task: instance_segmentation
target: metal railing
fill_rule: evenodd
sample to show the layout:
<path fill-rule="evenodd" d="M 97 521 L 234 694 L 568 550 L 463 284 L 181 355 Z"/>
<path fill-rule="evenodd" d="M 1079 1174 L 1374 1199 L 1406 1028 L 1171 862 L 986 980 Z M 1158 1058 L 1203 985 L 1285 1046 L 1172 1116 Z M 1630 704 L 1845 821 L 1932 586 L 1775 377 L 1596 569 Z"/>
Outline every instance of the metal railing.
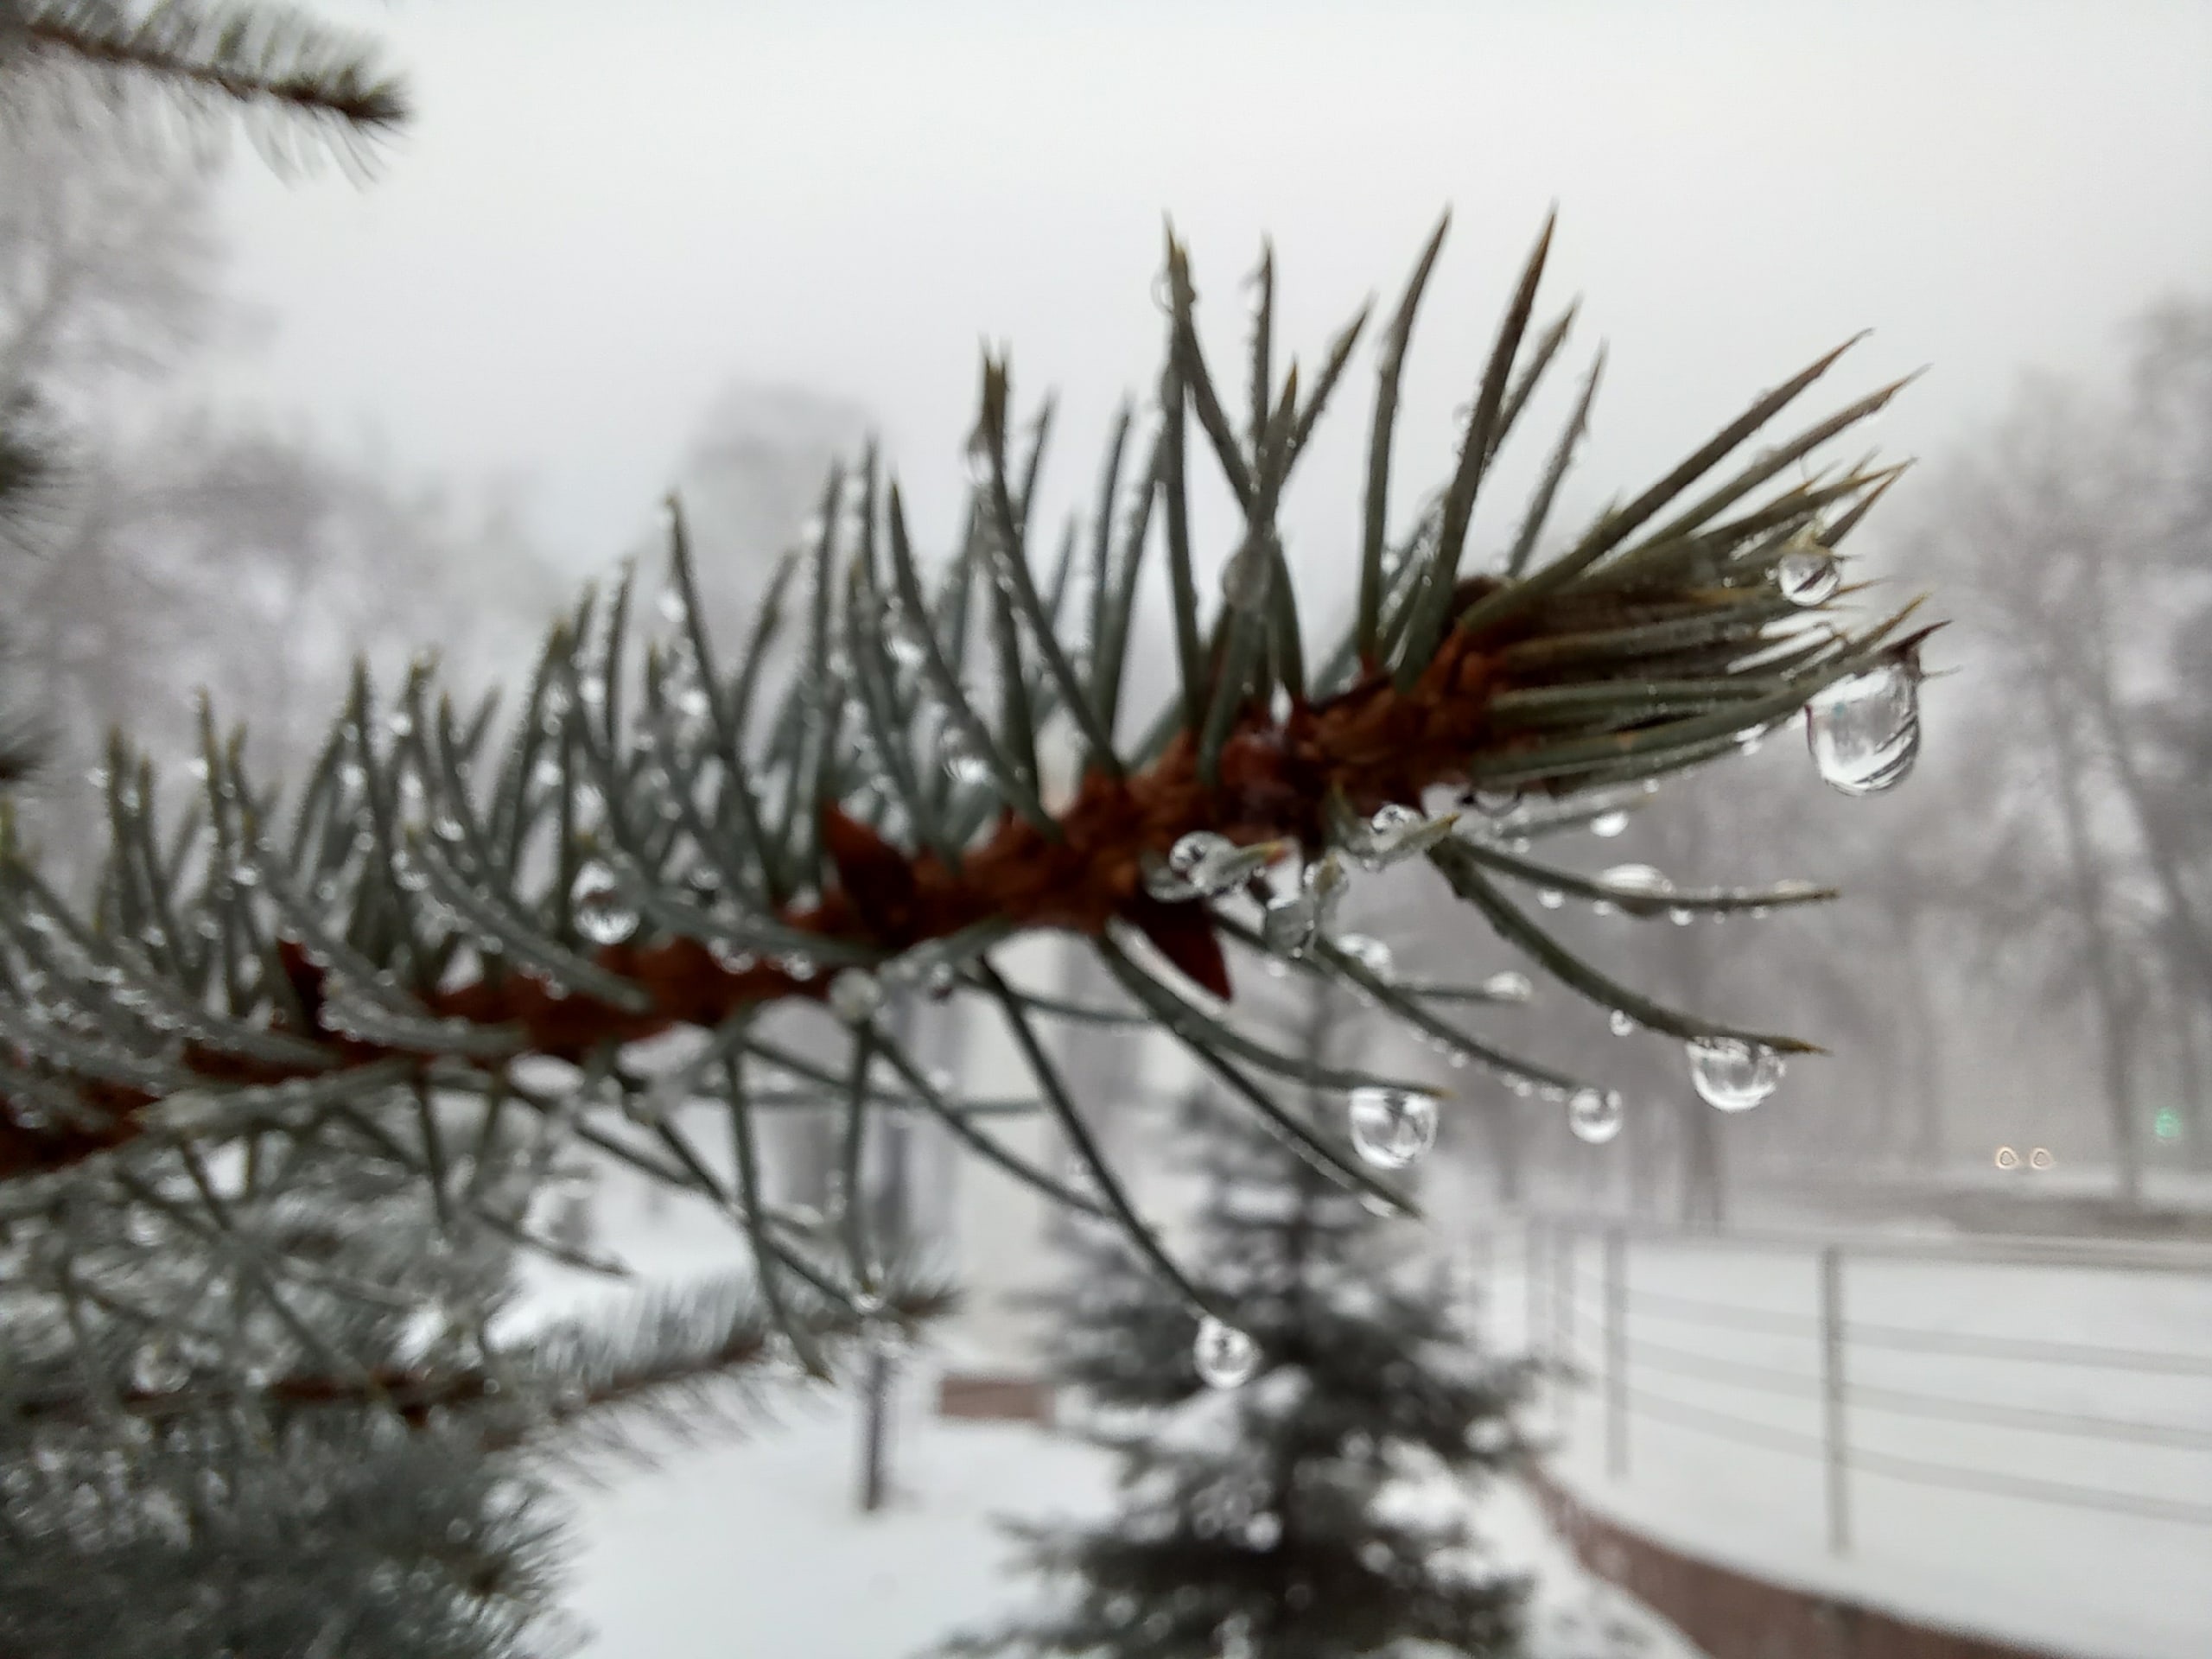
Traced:
<path fill-rule="evenodd" d="M 1882 1239 L 1843 1242 L 1777 1233 L 1687 1233 L 1646 1224 L 1536 1216 L 1516 1233 L 1525 1280 L 1527 1346 L 1551 1364 L 1554 1408 L 1563 1428 L 1575 1389 L 1593 1392 L 1602 1402 L 1606 1473 L 1616 1480 L 1629 1473 L 1632 1424 L 1640 1419 L 1819 1462 L 1828 1546 L 1837 1554 L 1851 1550 L 1854 1474 L 2190 1525 L 2212 1527 L 2212 1503 L 2082 1484 L 1875 1450 L 1854 1443 L 1853 1431 L 1875 1416 L 1961 1423 L 2074 1439 L 2212 1453 L 2212 1411 L 2203 1424 L 2069 1410 L 1853 1381 L 1853 1357 L 1863 1351 L 1988 1358 L 2012 1363 L 2212 1380 L 2212 1354 L 1930 1329 L 1850 1319 L 1846 1304 L 1849 1265 L 1855 1259 L 2179 1274 L 2212 1281 L 2212 1254 L 2184 1248 L 2055 1245 L 2047 1241 L 1990 1241 L 1962 1245 Z M 1808 1259 L 1808 1310 L 1795 1313 L 1639 1287 L 1631 1282 L 1630 1243 L 1638 1238 L 1705 1250 L 1786 1253 Z M 1649 1380 L 1672 1377 L 1817 1403 L 1816 1430 L 1789 1429 L 1652 1389 Z M 1652 1325 L 1688 1331 L 1746 1332 L 1809 1340 L 1814 1356 L 1808 1370 L 1705 1352 L 1650 1333 Z M 1484 1240 L 1494 1287 L 1509 1233 Z"/>

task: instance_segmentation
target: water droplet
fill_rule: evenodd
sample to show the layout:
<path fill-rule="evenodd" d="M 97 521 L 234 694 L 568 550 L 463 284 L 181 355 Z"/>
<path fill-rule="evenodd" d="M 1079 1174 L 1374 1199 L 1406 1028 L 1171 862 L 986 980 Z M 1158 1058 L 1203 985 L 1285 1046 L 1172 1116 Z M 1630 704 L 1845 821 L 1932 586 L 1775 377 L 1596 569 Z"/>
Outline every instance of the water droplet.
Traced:
<path fill-rule="evenodd" d="M 1761 748 L 1766 734 L 1772 728 L 1770 725 L 1763 725 L 1747 728 L 1737 736 L 1736 744 L 1737 751 L 1746 756 L 1756 754 Z"/>
<path fill-rule="evenodd" d="M 1624 1038 L 1633 1035 L 1640 1027 L 1635 1019 L 1624 1009 L 1613 1009 L 1609 1015 L 1609 1028 L 1614 1036 Z"/>
<path fill-rule="evenodd" d="M 1543 908 L 1548 910 L 1557 910 L 1564 904 L 1564 893 L 1558 889 L 1546 888 L 1540 891 L 1537 895 L 1538 903 Z"/>
<path fill-rule="evenodd" d="M 1262 919 L 1262 941 L 1268 950 L 1278 955 L 1301 955 L 1318 934 L 1325 930 L 1343 895 L 1346 883 L 1339 861 L 1332 852 L 1306 867 L 1297 892 L 1272 899 L 1266 906 Z"/>
<path fill-rule="evenodd" d="M 2052 1154 L 2048 1148 L 2038 1147 L 2032 1149 L 2029 1157 L 2029 1162 L 2031 1167 L 2037 1170 L 2044 1170 L 2051 1167 L 2055 1160 Z"/>
<path fill-rule="evenodd" d="M 1825 688 L 1811 698 L 1807 708 L 1807 741 L 1821 777 L 1838 791 L 1858 798 L 1891 789 L 1910 773 L 1922 741 L 1917 702 L 1918 670 L 1913 662 L 1893 658 Z"/>
<path fill-rule="evenodd" d="M 949 750 L 944 763 L 946 771 L 955 783 L 964 785 L 978 785 L 989 780 L 992 771 L 987 760 L 979 753 L 963 748 Z"/>
<path fill-rule="evenodd" d="M 672 586 L 663 589 L 657 601 L 658 611 L 664 620 L 672 624 L 680 624 L 684 621 L 687 613 L 686 604 L 679 588 Z"/>
<path fill-rule="evenodd" d="M 1486 995 L 1494 1001 L 1514 1002 L 1526 1002 L 1533 993 L 1533 984 L 1527 975 L 1517 970 L 1507 969 L 1492 975 L 1484 981 L 1481 988 Z"/>
<path fill-rule="evenodd" d="M 1201 1319 L 1193 1344 L 1193 1362 L 1200 1379 L 1210 1387 L 1223 1389 L 1236 1388 L 1249 1378 L 1257 1369 L 1260 1356 L 1256 1344 L 1248 1334 L 1209 1314 Z"/>
<path fill-rule="evenodd" d="M 139 1349 L 133 1357 L 130 1369 L 130 1387 L 141 1394 L 163 1394 L 182 1388 L 189 1379 L 189 1370 L 178 1355 L 173 1344 L 164 1340 L 157 1340 Z"/>
<path fill-rule="evenodd" d="M 1670 922 L 1678 926 L 1686 926 L 1690 925 L 1694 919 L 1694 912 L 1688 908 L 1681 906 L 1673 906 L 1669 910 L 1668 916 Z"/>
<path fill-rule="evenodd" d="M 1575 1136 L 1588 1144 L 1603 1145 L 1617 1137 L 1624 1125 L 1623 1097 L 1616 1091 L 1601 1092 L 1592 1087 L 1576 1091 L 1568 1103 L 1568 1125 Z"/>
<path fill-rule="evenodd" d="M 1673 892 L 1673 883 L 1656 868 L 1647 864 L 1630 863 L 1614 866 L 1604 871 L 1599 879 L 1602 885 L 1619 894 L 1642 897 L 1663 895 Z"/>
<path fill-rule="evenodd" d="M 1433 1144 L 1438 1125 L 1437 1104 L 1433 1096 L 1386 1086 L 1370 1085 L 1351 1090 L 1349 1105 L 1351 1133 L 1355 1148 L 1365 1161 L 1381 1169 L 1402 1168 L 1421 1158 Z"/>
<path fill-rule="evenodd" d="M 1243 613 L 1255 610 L 1266 599 L 1273 569 L 1273 561 L 1266 544 L 1256 540 L 1248 540 L 1222 569 L 1221 586 L 1224 599 L 1230 607 Z"/>
<path fill-rule="evenodd" d="M 1601 813 L 1591 820 L 1589 826 L 1592 834 L 1600 838 L 1613 838 L 1622 834 L 1627 826 L 1630 817 L 1625 810 L 1616 809 Z"/>
<path fill-rule="evenodd" d="M 884 993 L 875 976 L 864 969 L 849 968 L 838 972 L 830 982 L 827 997 L 833 1012 L 845 1022 L 857 1027 L 869 1022 L 882 1004 Z"/>
<path fill-rule="evenodd" d="M 1455 814 L 1427 819 L 1418 810 L 1401 803 L 1386 803 L 1348 837 L 1346 848 L 1365 868 L 1378 870 L 1439 842 L 1451 832 L 1457 821 Z"/>
<path fill-rule="evenodd" d="M 904 669 L 913 670 L 920 668 L 928 657 L 920 624 L 901 607 L 887 604 L 884 620 L 884 632 L 887 646 L 895 663 Z"/>
<path fill-rule="evenodd" d="M 680 713 L 690 718 L 703 719 L 710 713 L 712 703 L 705 689 L 696 683 L 685 685 L 677 695 L 675 701 Z"/>
<path fill-rule="evenodd" d="M 1213 896 L 1231 887 L 1272 859 L 1279 849 L 1273 843 L 1242 849 L 1226 837 L 1211 831 L 1193 831 L 1179 838 L 1163 861 L 1147 871 L 1145 887 L 1149 896 L 1165 902 L 1178 902 Z"/>
<path fill-rule="evenodd" d="M 630 938 L 639 925 L 638 912 L 623 900 L 612 870 L 600 860 L 588 861 L 578 872 L 570 890 L 571 908 L 578 931 L 592 942 L 604 945 L 618 944 Z"/>
<path fill-rule="evenodd" d="M 1754 1108 L 1772 1094 L 1785 1071 L 1783 1058 L 1771 1049 L 1732 1037 L 1709 1037 L 1692 1040 L 1686 1045 L 1694 1083 L 1700 1096 L 1717 1109 L 1732 1113 Z"/>
<path fill-rule="evenodd" d="M 1389 980 L 1394 972 L 1394 954 L 1387 943 L 1367 935 L 1352 933 L 1341 936 L 1336 942 L 1339 950 L 1354 959 L 1377 978 Z"/>
<path fill-rule="evenodd" d="M 339 774 L 341 783 L 349 789 L 360 789 L 365 782 L 365 771 L 358 761 L 347 760 L 340 766 Z"/>
<path fill-rule="evenodd" d="M 1512 814 L 1521 804 L 1521 791 L 1510 786 L 1478 786 L 1470 790 L 1469 798 L 1478 811 L 1489 817 L 1502 818 Z"/>
<path fill-rule="evenodd" d="M 1996 1167 L 2002 1169 L 2012 1169 L 2018 1166 L 2019 1160 L 2017 1151 L 2010 1146 L 2000 1146 L 1995 1152 L 1993 1161 Z"/>
<path fill-rule="evenodd" d="M 709 943 L 709 955 L 720 969 L 728 973 L 737 974 L 747 972 L 756 965 L 758 959 L 754 952 L 729 944 L 727 941 L 717 940 Z"/>
<path fill-rule="evenodd" d="M 1833 596 L 1840 584 L 1840 567 L 1834 553 L 1808 537 L 1801 538 L 1782 555 L 1775 569 L 1775 582 L 1783 596 L 1802 607 L 1819 605 Z"/>
<path fill-rule="evenodd" d="M 258 886 L 261 877 L 258 867 L 250 862 L 241 861 L 233 866 L 231 874 L 233 884 L 243 888 L 251 888 Z"/>
<path fill-rule="evenodd" d="M 423 892 L 430 886 L 431 879 L 428 869 L 417 860 L 402 851 L 395 854 L 392 862 L 393 880 L 401 889 L 411 893 Z"/>

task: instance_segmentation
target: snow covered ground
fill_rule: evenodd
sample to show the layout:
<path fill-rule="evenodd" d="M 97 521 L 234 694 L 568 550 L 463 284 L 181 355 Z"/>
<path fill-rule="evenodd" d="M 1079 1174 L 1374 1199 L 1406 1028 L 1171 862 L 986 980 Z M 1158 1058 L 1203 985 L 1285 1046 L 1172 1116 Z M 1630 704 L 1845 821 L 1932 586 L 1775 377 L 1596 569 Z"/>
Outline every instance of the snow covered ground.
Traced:
<path fill-rule="evenodd" d="M 1849 1550 L 1833 1554 L 1827 1542 L 1815 1265 L 1812 1252 L 1649 1238 L 1631 1241 L 1627 1257 L 1628 1470 L 1621 1478 L 1607 1471 L 1602 1253 L 1594 1237 L 1580 1251 L 1572 1351 L 1591 1381 L 1561 1402 L 1555 1473 L 1592 1508 L 1682 1552 L 1777 1581 L 1845 1596 L 1916 1619 L 2095 1659 L 2202 1659 L 2212 1651 L 2212 1261 L 2175 1251 L 2164 1270 L 1846 1256 L 1843 1304 L 1848 1329 L 1845 1374 L 1867 1396 L 1847 1408 L 1847 1440 L 1866 1465 L 1848 1474 Z M 2177 1357 L 2163 1370 L 2093 1366 L 2042 1353 L 1961 1354 L 1883 1340 L 1898 1332 L 2115 1348 Z M 1556 1317 L 1548 1290 L 1531 1307 L 1510 1242 L 1493 1259 L 1497 1339 L 1517 1347 L 1533 1311 L 1541 1335 Z M 2024 1494 L 1901 1478 L 1898 1462 L 1955 1466 L 1983 1488 L 2029 1480 L 2118 1496 L 2111 1507 L 2080 1507 Z M 2083 1433 L 2082 1417 L 2119 1420 L 2146 1430 L 2132 1440 Z M 1939 1416 L 1895 1407 L 1905 1397 L 1961 1406 Z M 2202 1510 L 2206 1520 L 2127 1510 Z"/>
<path fill-rule="evenodd" d="M 893 1431 L 893 1502 L 872 1516 L 856 1511 L 857 1406 L 849 1395 L 798 1397 L 745 1437 L 673 1446 L 648 1469 L 605 1464 L 571 1489 L 579 1538 L 569 1607 L 592 1632 L 588 1655 L 658 1659 L 901 1659 L 963 1626 L 987 1624 L 1021 1605 L 1027 1586 L 1013 1573 L 994 1518 L 1095 1514 L 1111 1501 L 1111 1463 L 1075 1439 L 1024 1424 L 952 1421 L 934 1415 L 934 1362 L 925 1357 L 905 1370 Z M 1629 1597 L 1583 1572 L 1522 1491 L 1501 1486 L 1475 1502 L 1473 1522 L 1503 1567 L 1534 1573 L 1530 1659 L 1702 1659 L 1694 1649 Z M 690 1203 L 654 1202 L 635 1178 L 607 1171 L 594 1198 L 599 1244 L 623 1256 L 645 1284 L 734 1270 L 742 1253 L 727 1223 Z M 524 1266 L 524 1295 L 511 1317 L 529 1322 L 584 1307 L 618 1289 L 538 1261 Z"/>
<path fill-rule="evenodd" d="M 1026 1586 L 1012 1573 L 993 1516 L 1095 1514 L 1110 1500 L 1110 1464 L 1083 1444 L 1028 1425 L 949 1421 L 929 1414 L 919 1387 L 909 1389 L 898 1424 L 895 1501 L 883 1512 L 861 1516 L 854 1506 L 856 1426 L 850 1402 L 837 1401 L 735 1443 L 681 1449 L 663 1465 L 579 1494 L 582 1543 L 569 1606 L 594 1632 L 589 1655 L 672 1658 L 900 1659 L 960 1627 L 983 1624 L 1020 1606 Z M 1695 1650 L 1629 1598 L 1581 1573 L 1522 1491 L 1500 1488 L 1482 1499 L 1474 1515 L 1502 1563 L 1536 1573 L 1530 1659 L 1700 1659 Z"/>

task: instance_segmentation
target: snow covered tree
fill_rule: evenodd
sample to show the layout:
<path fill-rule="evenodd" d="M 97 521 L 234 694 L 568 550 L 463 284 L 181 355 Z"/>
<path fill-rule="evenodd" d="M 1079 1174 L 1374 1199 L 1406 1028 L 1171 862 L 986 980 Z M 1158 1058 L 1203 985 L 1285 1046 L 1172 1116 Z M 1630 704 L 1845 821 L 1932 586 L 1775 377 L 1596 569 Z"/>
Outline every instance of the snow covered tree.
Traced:
<path fill-rule="evenodd" d="M 1579 388 L 1527 511 L 1484 570 L 1470 550 L 1482 483 L 1566 341 L 1572 315 L 1531 330 L 1548 226 L 1514 289 L 1443 486 L 1402 524 L 1390 489 L 1400 376 L 1440 226 L 1383 336 L 1351 617 L 1311 639 L 1276 516 L 1285 486 L 1364 332 L 1357 317 L 1309 378 L 1274 372 L 1272 266 L 1263 264 L 1244 420 L 1231 419 L 1202 346 L 1187 257 L 1168 246 L 1166 359 L 1151 418 L 1118 421 L 1089 526 L 1038 552 L 1042 420 L 1022 445 L 1005 361 L 986 361 L 963 528 L 942 563 L 919 553 L 898 485 L 873 453 L 829 480 L 809 542 L 784 562 L 744 648 L 727 657 L 704 624 L 682 511 L 671 501 L 666 586 L 643 605 L 632 571 L 557 623 L 514 706 L 454 696 L 428 658 L 385 690 L 361 667 L 314 764 L 287 786 L 207 709 L 191 777 L 173 781 L 119 737 L 105 769 L 108 852 L 88 903 L 59 893 L 0 805 L 0 1185 L 9 1223 L 5 1281 L 111 1419 L 121 1351 L 88 1308 L 127 1307 L 130 1351 L 194 1336 L 201 1300 L 140 1287 L 164 1226 L 189 1227 L 296 1350 L 245 1378 L 261 1402 L 347 1388 L 406 1416 L 330 1297 L 373 1289 L 255 1217 L 339 1147 L 416 1197 L 443 1235 L 558 1247 L 467 1178 L 470 1154 L 516 1123 L 612 1156 L 715 1205 L 748 1248 L 760 1310 L 801 1368 L 829 1372 L 835 1335 L 908 1312 L 859 1179 L 888 1117 L 922 1117 L 1055 1202 L 1110 1224 L 1192 1312 L 1233 1326 L 1141 1215 L 1090 1134 L 1046 1029 L 1065 1020 L 1154 1025 L 1317 1174 L 1378 1206 L 1411 1212 L 1411 1197 L 1355 1148 L 1355 1128 L 1285 1102 L 1281 1086 L 1433 1111 L 1433 1089 L 1308 1058 L 1236 1017 L 1232 960 L 1365 992 L 1385 1014 L 1512 1089 L 1545 1090 L 1599 1139 L 1618 1106 L 1568 1070 L 1510 1052 L 1465 1021 L 1503 987 L 1395 983 L 1336 937 L 1333 912 L 1357 873 L 1415 858 L 1535 967 L 1685 1046 L 1699 1092 L 1732 1110 L 1766 1098 L 1799 1041 L 1666 1006 L 1561 944 L 1514 888 L 1656 918 L 1816 901 L 1820 888 L 1678 890 L 1655 871 L 1577 874 L 1526 849 L 1803 711 L 1819 772 L 1853 794 L 1893 785 L 1918 751 L 1916 634 L 1902 611 L 1847 629 L 1838 546 L 1895 474 L 1863 465 L 1808 479 L 1796 464 L 1887 402 L 1888 386 L 1703 482 L 1830 366 L 1831 353 L 1766 393 L 1659 480 L 1561 541 L 1546 535 L 1598 381 Z M 924 1065 L 912 1033 L 954 997 L 1004 1020 L 1033 1086 L 1011 1099 L 974 1099 Z M 777 1204 L 763 1178 L 760 1115 L 769 1107 L 834 1114 L 849 1203 L 829 1216 Z M 1118 1001 L 1075 1000 L 1022 979 L 999 947 L 1041 930 L 1093 952 Z M 1141 582 L 1164 578 L 1178 677 L 1160 708 L 1140 710 L 1127 672 Z M 1242 516 L 1214 604 L 1200 598 L 1192 506 L 1194 442 Z M 1061 1126 L 1083 1179 L 1064 1180 L 992 1134 L 996 1115 L 1027 1109 Z M 434 1398 L 477 1362 L 451 1355 L 409 1379 Z M 111 1262 L 86 1253 L 85 1216 L 121 1243 Z"/>
<path fill-rule="evenodd" d="M 995 1631 L 955 1639 L 947 1654 L 1085 1655 L 1090 1659 L 1357 1659 L 1357 1656 L 1508 1654 L 1516 1650 L 1519 1582 L 1482 1563 L 1450 1482 L 1504 1467 L 1522 1449 L 1510 1414 L 1528 1378 L 1524 1363 L 1493 1361 L 1476 1350 L 1467 1306 L 1447 1272 L 1409 1270 L 1405 1235 L 1217 1097 L 1200 1093 L 1185 1105 L 1182 1151 L 1206 1184 L 1192 1243 L 1194 1280 L 1217 1315 L 1201 1321 L 1107 1236 L 1078 1249 L 1050 1347 L 1054 1375 L 1076 1389 L 1094 1424 L 1086 1436 L 1119 1459 L 1121 1502 L 1113 1516 L 1090 1523 L 1013 1525 L 1030 1566 L 1056 1592 L 1044 1611 Z M 1409 1164 L 1435 1130 L 1432 1107 L 1376 1095 L 1355 1098 L 1354 1135 L 1365 1155 L 1383 1168 Z M 1343 1046 L 1344 992 L 1317 985 L 1302 998 L 1302 1057 L 1319 1067 Z M 1309 1092 L 1304 1116 L 1318 1123 L 1331 1103 Z"/>

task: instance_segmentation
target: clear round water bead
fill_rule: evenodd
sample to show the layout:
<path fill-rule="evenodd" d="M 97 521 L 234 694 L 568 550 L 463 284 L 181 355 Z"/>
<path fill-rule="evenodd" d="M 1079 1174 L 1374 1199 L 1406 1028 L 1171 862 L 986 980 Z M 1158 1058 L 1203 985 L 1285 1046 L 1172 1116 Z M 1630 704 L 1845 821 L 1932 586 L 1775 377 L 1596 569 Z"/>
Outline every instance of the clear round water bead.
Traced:
<path fill-rule="evenodd" d="M 1834 554 L 1815 541 L 1802 538 L 1783 553 L 1775 567 L 1775 583 L 1783 596 L 1802 607 L 1821 604 L 1836 594 L 1840 583 L 1840 567 Z"/>
<path fill-rule="evenodd" d="M 1236 1388 L 1250 1378 L 1257 1368 L 1260 1356 L 1257 1345 L 1248 1334 L 1209 1314 L 1200 1321 L 1192 1348 L 1193 1363 L 1202 1381 L 1210 1387 L 1223 1389 Z"/>
<path fill-rule="evenodd" d="M 1693 1082 L 1700 1096 L 1718 1109 L 1736 1113 L 1758 1106 L 1774 1092 L 1784 1072 L 1783 1056 L 1764 1046 L 1730 1037 L 1710 1037 L 1690 1040 L 1686 1046 Z"/>
<path fill-rule="evenodd" d="M 594 944 L 607 945 L 622 943 L 636 931 L 639 923 L 638 912 L 623 899 L 612 870 L 602 861 L 590 860 L 579 869 L 570 890 L 571 909 L 578 931 Z"/>
<path fill-rule="evenodd" d="M 1568 1102 L 1568 1120 L 1571 1131 L 1579 1139 L 1591 1145 L 1603 1145 L 1618 1136 L 1624 1123 L 1623 1097 L 1617 1092 L 1586 1088 L 1578 1090 Z"/>
<path fill-rule="evenodd" d="M 1859 798 L 1893 787 L 1910 772 L 1922 742 L 1917 696 L 1918 666 L 1907 659 L 1891 659 L 1823 688 L 1808 701 L 1806 715 L 1808 743 L 1821 778 L 1841 792 Z"/>
<path fill-rule="evenodd" d="M 1589 827 L 1592 835 L 1600 838 L 1611 838 L 1618 836 L 1626 830 L 1630 815 L 1624 810 L 1615 809 L 1600 813 L 1590 821 Z"/>
<path fill-rule="evenodd" d="M 827 994 L 828 1003 L 839 1019 L 853 1026 L 863 1025 L 872 1019 L 881 1005 L 885 995 L 878 977 L 864 969 L 849 968 L 839 971 L 830 981 Z"/>
<path fill-rule="evenodd" d="M 1354 1147 L 1363 1160 L 1378 1168 L 1399 1169 L 1416 1161 L 1433 1146 L 1438 1127 L 1438 1108 L 1434 1096 L 1387 1086 L 1372 1085 L 1353 1090 L 1349 1101 L 1350 1129 Z"/>

